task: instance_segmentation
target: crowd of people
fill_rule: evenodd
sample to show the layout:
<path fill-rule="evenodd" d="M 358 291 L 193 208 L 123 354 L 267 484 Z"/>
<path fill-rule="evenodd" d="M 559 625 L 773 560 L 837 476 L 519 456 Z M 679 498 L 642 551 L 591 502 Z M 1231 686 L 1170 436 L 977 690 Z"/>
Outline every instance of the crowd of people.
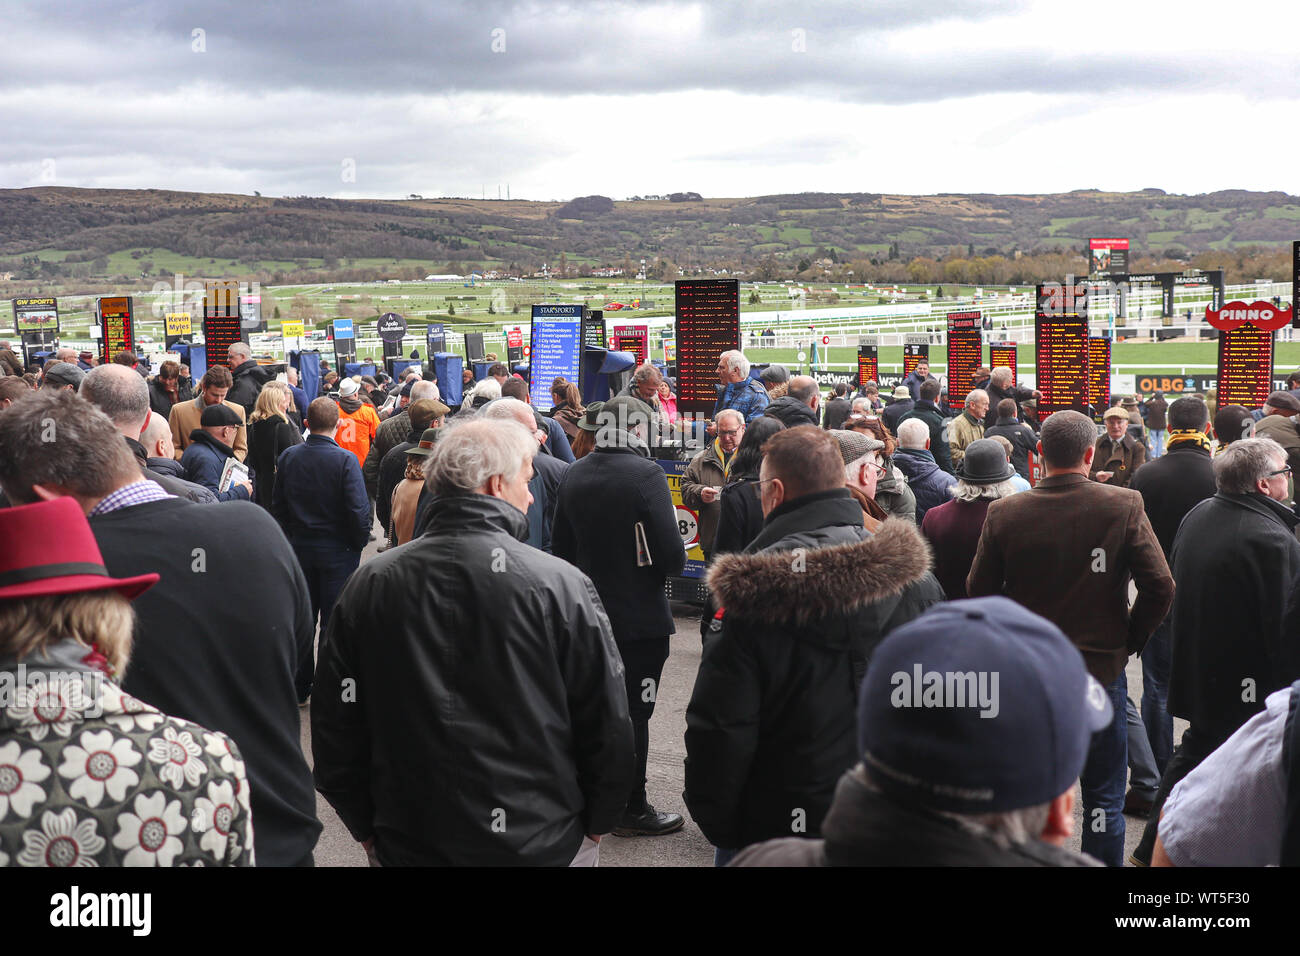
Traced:
<path fill-rule="evenodd" d="M 1300 372 L 1260 409 L 1210 409 L 1201 397 L 1124 397 L 1095 420 L 1072 410 L 1038 416 L 1040 396 L 1003 367 L 981 369 L 956 409 L 924 362 L 886 397 L 873 382 L 853 394 L 774 365 L 757 372 L 740 350 L 718 356 L 716 405 L 698 431 L 679 410 L 668 370 L 647 363 L 608 401 L 585 403 L 575 382 L 530 383 L 499 362 L 448 406 L 430 369 L 389 377 L 323 375 L 320 395 L 305 395 L 295 369 L 261 366 L 241 342 L 195 382 L 173 361 L 150 374 L 130 352 L 101 365 L 68 349 L 29 371 L 0 341 L 0 523 L 16 546 L 0 554 L 0 865 L 313 865 L 321 793 L 375 865 L 596 865 L 602 835 L 657 837 L 682 829 L 685 816 L 654 807 L 647 791 L 650 727 L 676 624 L 665 583 L 683 573 L 687 551 L 664 470 L 652 457 L 665 430 L 690 450 L 680 486 L 682 504 L 697 514 L 708 599 L 699 619 L 702 655 L 686 714 L 683 801 L 721 865 L 1123 865 L 1127 815 L 1146 823 L 1132 863 L 1174 865 L 1289 863 L 1298 845 L 1290 759 L 1300 666 L 1300 552 L 1291 473 L 1300 455 Z M 1142 667 L 1141 705 L 1129 699 L 1126 670 L 1135 655 Z M 1076 794 L 1082 803 L 1081 852 L 1070 850 Z M 312 766 L 299 745 L 304 706 L 311 729 Z M 547 414 L 533 407 L 534 387 L 550 398 Z M 1175 747 L 1173 717 L 1190 723 Z"/>

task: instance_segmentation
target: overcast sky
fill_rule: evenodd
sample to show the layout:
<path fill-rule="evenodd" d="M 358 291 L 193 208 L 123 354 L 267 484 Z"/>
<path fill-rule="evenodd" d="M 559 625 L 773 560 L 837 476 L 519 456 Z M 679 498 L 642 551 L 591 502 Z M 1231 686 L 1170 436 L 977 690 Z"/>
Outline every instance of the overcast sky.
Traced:
<path fill-rule="evenodd" d="M 1295 49 L 1300 8 L 1260 0 L 1153 2 L 1146 0 L 859 0 L 521 3 L 322 0 L 296 10 L 263 1 L 9 2 L 0 29 L 0 187 L 62 185 L 349 197 L 474 196 L 559 200 L 595 193 L 617 198 L 690 189 L 715 198 L 799 191 L 1024 193 L 1156 187 L 1183 194 L 1235 188 L 1300 192 L 1300 130 L 1292 120 L 1300 91 Z"/>

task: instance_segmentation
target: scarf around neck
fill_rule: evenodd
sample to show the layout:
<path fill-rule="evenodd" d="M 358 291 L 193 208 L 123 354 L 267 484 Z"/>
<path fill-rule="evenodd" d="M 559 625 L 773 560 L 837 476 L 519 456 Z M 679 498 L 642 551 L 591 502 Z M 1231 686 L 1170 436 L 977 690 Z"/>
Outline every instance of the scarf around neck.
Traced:
<path fill-rule="evenodd" d="M 1209 452 L 1211 448 L 1210 440 L 1200 429 L 1171 429 L 1166 444 L 1166 449 L 1172 448 L 1177 443 L 1191 443 Z"/>
<path fill-rule="evenodd" d="M 724 481 L 729 478 L 730 468 L 735 455 L 734 451 L 728 456 L 722 449 L 720 443 L 720 438 L 715 438 L 713 445 L 714 451 L 723 467 Z"/>

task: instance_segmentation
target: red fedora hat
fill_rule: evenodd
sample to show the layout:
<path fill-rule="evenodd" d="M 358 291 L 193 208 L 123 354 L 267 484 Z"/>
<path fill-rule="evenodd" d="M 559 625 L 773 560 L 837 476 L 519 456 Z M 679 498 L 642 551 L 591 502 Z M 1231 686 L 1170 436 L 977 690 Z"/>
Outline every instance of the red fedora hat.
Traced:
<path fill-rule="evenodd" d="M 73 498 L 61 497 L 53 500 L 0 510 L 0 534 L 11 545 L 0 549 L 0 601 L 38 596 L 68 594 L 107 589 L 115 589 L 132 600 L 161 578 L 155 573 L 126 578 L 114 578 L 109 576 L 88 521 Z"/>

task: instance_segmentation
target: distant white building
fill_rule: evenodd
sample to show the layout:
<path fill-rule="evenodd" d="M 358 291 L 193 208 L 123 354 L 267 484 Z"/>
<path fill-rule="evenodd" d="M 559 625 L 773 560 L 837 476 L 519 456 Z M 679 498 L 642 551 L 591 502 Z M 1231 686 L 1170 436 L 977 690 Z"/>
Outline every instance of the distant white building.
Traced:
<path fill-rule="evenodd" d="M 463 282 L 465 278 L 459 275 L 447 274 L 438 274 L 436 275 L 427 275 L 423 281 L 430 282 Z"/>

